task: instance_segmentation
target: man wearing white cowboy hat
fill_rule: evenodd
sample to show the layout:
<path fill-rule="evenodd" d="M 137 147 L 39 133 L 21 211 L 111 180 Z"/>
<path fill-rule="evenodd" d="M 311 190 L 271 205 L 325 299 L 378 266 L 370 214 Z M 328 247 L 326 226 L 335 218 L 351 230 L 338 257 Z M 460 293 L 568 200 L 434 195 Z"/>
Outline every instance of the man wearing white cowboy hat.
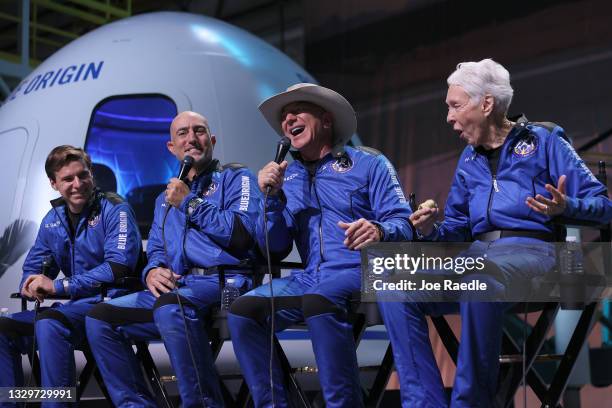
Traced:
<path fill-rule="evenodd" d="M 356 115 L 349 102 L 335 91 L 314 84 L 302 83 L 291 86 L 287 90 L 264 101 L 259 108 L 272 127 L 281 135 L 288 137 L 296 151 L 292 164 L 270 162 L 258 173 L 258 183 L 262 192 L 271 189 L 266 203 L 267 229 L 269 234 L 270 252 L 274 258 L 282 259 L 290 252 L 294 241 L 305 267 L 303 271 L 273 281 L 273 293 L 276 298 L 275 329 L 280 331 L 295 322 L 305 320 L 309 328 L 323 392 L 328 407 L 357 407 L 363 405 L 352 328 L 346 319 L 348 301 L 353 293 L 360 290 L 360 248 L 369 242 L 410 240 L 412 236 L 408 218 L 411 213 L 393 167 L 383 155 L 372 149 L 345 146 L 356 130 Z M 262 286 L 248 293 L 233 303 L 228 319 L 235 351 L 256 406 L 288 406 L 279 365 L 273 367 L 273 395 L 267 366 L 270 361 L 268 287 Z M 256 229 L 260 248 L 265 249 L 263 208 Z"/>

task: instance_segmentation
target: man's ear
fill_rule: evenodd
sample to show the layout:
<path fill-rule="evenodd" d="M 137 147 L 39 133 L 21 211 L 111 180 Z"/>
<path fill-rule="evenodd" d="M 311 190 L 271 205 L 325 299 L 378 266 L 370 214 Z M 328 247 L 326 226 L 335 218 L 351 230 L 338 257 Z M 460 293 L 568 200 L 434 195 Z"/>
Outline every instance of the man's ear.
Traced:
<path fill-rule="evenodd" d="M 50 184 L 52 188 L 56 191 L 58 191 L 57 183 L 53 179 L 49 179 Z"/>
<path fill-rule="evenodd" d="M 174 148 L 174 144 L 171 139 L 170 141 L 167 141 L 166 146 L 167 148 L 170 152 L 172 154 L 175 156 L 176 156 Z"/>
<path fill-rule="evenodd" d="M 487 94 L 483 97 L 482 104 L 482 111 L 485 117 L 487 117 L 491 115 L 493 111 L 495 104 L 495 100 L 493 96 L 488 94 Z"/>
<path fill-rule="evenodd" d="M 216 137 L 215 135 L 211 135 L 210 138 L 211 144 L 213 147 L 213 149 L 216 143 Z"/>

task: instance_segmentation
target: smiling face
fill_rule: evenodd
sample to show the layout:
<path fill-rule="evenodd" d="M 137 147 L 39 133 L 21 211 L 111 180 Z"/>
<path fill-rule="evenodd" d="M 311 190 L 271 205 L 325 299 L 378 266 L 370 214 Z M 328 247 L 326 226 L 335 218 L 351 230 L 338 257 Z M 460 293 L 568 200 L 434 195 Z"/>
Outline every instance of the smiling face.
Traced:
<path fill-rule="evenodd" d="M 487 118 L 489 110 L 486 106 L 488 102 L 483 99 L 482 103 L 479 101 L 472 101 L 469 96 L 462 87 L 455 85 L 451 85 L 448 89 L 446 100 L 448 108 L 447 121 L 459 135 L 464 140 L 469 144 L 476 147 L 485 142 Z"/>
<path fill-rule="evenodd" d="M 89 168 L 81 160 L 73 160 L 55 172 L 55 179 L 50 179 L 52 188 L 59 192 L 66 202 L 71 212 L 76 214 L 81 213 L 83 209 L 90 199 L 94 189 L 94 182 L 92 174 Z"/>
<path fill-rule="evenodd" d="M 204 117 L 194 112 L 181 112 L 173 121 L 170 128 L 171 136 L 171 140 L 167 142 L 167 146 L 171 153 L 181 162 L 186 155 L 191 156 L 194 160 L 194 168 L 202 168 L 208 164 L 211 160 L 214 146 L 216 142 L 215 136 L 210 134 L 208 123 Z"/>
<path fill-rule="evenodd" d="M 321 158 L 322 154 L 326 154 L 328 149 L 331 149 L 333 139 L 332 122 L 332 116 L 322 108 L 311 103 L 305 102 L 294 102 L 285 106 L 281 113 L 281 128 L 285 136 L 289 138 L 293 147 L 301 152 L 303 157 L 307 160 L 315 160 Z"/>

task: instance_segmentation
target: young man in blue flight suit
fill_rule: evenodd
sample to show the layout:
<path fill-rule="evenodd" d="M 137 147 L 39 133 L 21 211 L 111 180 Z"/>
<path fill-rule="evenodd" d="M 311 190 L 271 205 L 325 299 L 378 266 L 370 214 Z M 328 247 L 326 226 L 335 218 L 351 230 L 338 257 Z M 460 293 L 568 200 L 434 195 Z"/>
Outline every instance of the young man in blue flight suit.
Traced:
<path fill-rule="evenodd" d="M 20 312 L 0 320 L 0 387 L 24 386 L 21 356 L 32 349 L 32 336 L 35 332 L 41 363 L 41 387 L 74 387 L 76 383 L 75 363 L 73 350 L 85 340 L 85 314 L 97 303 L 101 301 L 100 284 L 105 283 L 111 284 L 118 279 L 132 274 L 137 264 L 141 250 L 141 239 L 132 209 L 116 194 L 102 192 L 96 189 L 91 169 L 91 159 L 82 149 L 66 145 L 52 149 L 44 166 L 52 187 L 62 196 L 51 202 L 52 208 L 42 220 L 37 238 L 24 263 L 20 290 L 23 297 L 34 298 L 42 302 L 48 295 L 68 295 L 72 299 L 66 303 L 40 309 L 35 321 L 35 311 Z M 50 264 L 47 276 L 42 274 L 43 261 Z M 110 290 L 107 295 L 113 297 L 122 292 L 117 290 Z M 56 279 L 60 270 L 64 273 L 64 279 Z"/>
<path fill-rule="evenodd" d="M 239 165 L 220 166 L 218 161 L 212 159 L 215 136 L 211 134 L 206 118 L 196 112 L 181 112 L 173 121 L 170 128 L 171 138 L 166 147 L 181 162 L 187 154 L 195 160 L 188 177 L 190 186 L 175 178 L 171 179 L 166 190 L 156 199 L 154 219 L 147 247 L 148 263 L 143 272 L 143 279 L 148 289 L 99 305 L 87 315 L 87 331 L 91 347 L 115 405 L 119 407 L 154 407 L 156 402 L 146 386 L 140 367 L 131 347 L 131 340 L 153 340 L 161 337 L 178 378 L 178 385 L 183 407 L 223 407 L 223 400 L 206 331 L 202 319 L 203 313 L 220 302 L 219 279 L 215 266 L 232 265 L 254 260 L 256 214 L 259 208 L 260 196 L 254 175 L 247 169 Z M 241 288 L 249 285 L 248 280 L 237 274 L 235 285 Z M 236 274 L 226 270 L 227 278 Z"/>
<path fill-rule="evenodd" d="M 411 213 L 393 167 L 383 155 L 370 149 L 356 149 L 345 145 L 357 129 L 355 112 L 347 100 L 335 91 L 312 84 L 301 83 L 290 87 L 287 91 L 269 98 L 260 105 L 260 110 L 273 128 L 290 139 L 293 147 L 298 151 L 292 164 L 270 162 L 259 172 L 258 180 L 261 191 L 271 190 L 266 202 L 267 228 L 269 234 L 270 252 L 281 259 L 288 254 L 295 242 L 305 267 L 304 271 L 273 281 L 273 293 L 276 298 L 275 330 L 282 330 L 292 323 L 305 320 L 309 328 L 323 392 L 328 407 L 357 407 L 363 405 L 352 327 L 347 321 L 347 305 L 352 294 L 360 290 L 360 249 L 369 242 L 411 240 L 412 233 L 408 218 Z M 232 306 L 228 320 L 235 352 L 257 407 L 274 405 L 282 408 L 288 404 L 283 385 L 282 374 L 275 358 L 273 374 L 274 390 L 270 388 L 268 365 L 271 357 L 270 350 L 269 287 L 264 285 L 239 298 Z M 257 236 L 260 247 L 265 251 L 263 208 L 257 224 Z"/>
<path fill-rule="evenodd" d="M 446 100 L 448 111 L 447 121 L 468 144 L 460 157 L 445 208 L 445 220 L 439 224 L 434 224 L 437 208 L 426 208 L 416 211 L 410 218 L 423 239 L 433 241 L 475 241 L 470 248 L 478 248 L 497 269 L 500 286 L 499 299 L 504 297 L 516 282 L 528 282 L 531 278 L 543 275 L 555 265 L 554 248 L 546 242 L 555 240 L 553 228 L 554 217 L 561 215 L 569 218 L 608 223 L 612 217 L 612 207 L 605 188 L 593 175 L 566 140 L 563 129 L 555 124 L 530 123 L 523 117 L 514 123 L 505 117 L 513 95 L 508 70 L 488 58 L 478 62 L 461 63 L 447 81 L 449 86 Z M 421 297 L 419 302 L 380 301 L 379 306 L 389 334 L 400 381 L 402 407 L 449 407 L 440 374 L 430 345 L 425 315 L 460 313 L 462 326 L 456 377 L 450 402 L 450 407 L 494 407 L 501 345 L 503 313 L 512 303 L 467 301 L 442 303 L 427 301 Z"/>

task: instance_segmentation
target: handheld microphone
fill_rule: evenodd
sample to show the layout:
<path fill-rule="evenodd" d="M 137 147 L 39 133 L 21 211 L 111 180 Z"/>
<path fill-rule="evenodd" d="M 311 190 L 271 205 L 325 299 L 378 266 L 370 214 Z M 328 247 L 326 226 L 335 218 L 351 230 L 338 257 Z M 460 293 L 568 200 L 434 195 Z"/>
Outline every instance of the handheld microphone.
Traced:
<path fill-rule="evenodd" d="M 276 154 L 274 160 L 275 163 L 280 164 L 285 158 L 291 146 L 291 142 L 289 138 L 284 136 L 277 142 L 277 147 Z M 266 186 L 266 194 L 269 194 L 272 188 L 271 186 Z"/>
<path fill-rule="evenodd" d="M 285 136 L 284 136 L 278 141 L 277 145 L 277 149 L 274 161 L 275 163 L 279 164 L 283 161 L 291 146 L 291 142 L 289 138 Z"/>
<path fill-rule="evenodd" d="M 53 258 L 49 255 L 44 257 L 42 262 L 41 265 L 41 274 L 47 278 L 51 278 L 51 268 L 54 262 Z M 35 310 L 38 310 L 40 303 L 37 299 L 35 305 Z"/>
<path fill-rule="evenodd" d="M 186 155 L 183 159 L 181 163 L 181 165 L 178 176 L 177 178 L 181 181 L 185 181 L 194 163 L 194 160 L 192 156 Z"/>

